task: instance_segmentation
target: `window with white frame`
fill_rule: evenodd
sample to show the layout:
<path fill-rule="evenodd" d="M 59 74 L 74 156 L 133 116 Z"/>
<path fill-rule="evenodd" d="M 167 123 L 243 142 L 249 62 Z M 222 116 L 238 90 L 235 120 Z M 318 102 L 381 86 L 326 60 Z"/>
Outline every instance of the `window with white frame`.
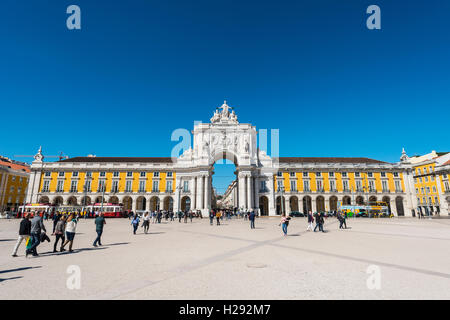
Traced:
<path fill-rule="evenodd" d="M 322 180 L 316 180 L 316 183 L 317 191 L 323 191 L 323 184 Z"/>
<path fill-rule="evenodd" d="M 291 171 L 290 174 L 291 177 L 295 177 L 295 172 L 293 171 Z"/>
<path fill-rule="evenodd" d="M 78 172 L 73 172 L 72 175 L 72 177 L 78 177 Z"/>
<path fill-rule="evenodd" d="M 128 177 L 132 177 L 133 176 L 133 172 L 129 171 L 128 171 L 126 176 Z"/>
<path fill-rule="evenodd" d="M 117 172 L 113 172 L 113 177 L 119 177 L 119 172 L 115 171 Z"/>
<path fill-rule="evenodd" d="M 343 187 L 344 191 L 349 191 L 349 185 L 347 180 L 344 180 L 343 183 Z"/>
<path fill-rule="evenodd" d="M 44 176 L 46 177 L 50 177 L 51 176 L 51 172 L 47 171 L 48 172 L 45 172 Z"/>
<path fill-rule="evenodd" d="M 278 180 L 277 183 L 277 191 L 281 191 L 281 189 L 283 186 L 283 181 L 282 180 Z"/>
<path fill-rule="evenodd" d="M 183 191 L 185 192 L 189 192 L 189 181 L 183 181 Z"/>
<path fill-rule="evenodd" d="M 394 177 L 399 177 L 399 173 L 397 172 L 395 172 L 393 173 Z"/>
<path fill-rule="evenodd" d="M 386 177 L 386 173 L 385 172 L 381 172 L 381 177 Z"/>
<path fill-rule="evenodd" d="M 330 182 L 330 189 L 331 191 L 335 191 L 336 189 L 335 182 L 336 181 L 332 180 Z"/>
<path fill-rule="evenodd" d="M 436 187 L 434 186 L 432 187 L 433 193 L 436 193 Z"/>
<path fill-rule="evenodd" d="M 155 177 L 159 177 L 159 172 L 154 172 L 153 176 Z"/>
<path fill-rule="evenodd" d="M 114 180 L 112 181 L 111 192 L 113 193 L 117 193 L 118 191 L 118 185 L 119 181 L 118 180 Z"/>
<path fill-rule="evenodd" d="M 166 184 L 166 192 L 171 192 L 173 191 L 172 182 L 173 181 L 167 181 Z"/>
<path fill-rule="evenodd" d="M 303 177 L 308 177 L 308 172 L 303 172 Z"/>
<path fill-rule="evenodd" d="M 106 176 L 106 172 L 100 172 L 100 177 L 105 177 Z"/>
<path fill-rule="evenodd" d="M 139 180 L 139 192 L 145 192 L 146 182 L 145 180 L 141 180 L 140 182 Z"/>
<path fill-rule="evenodd" d="M 70 192 L 76 192 L 77 190 L 77 181 L 75 180 L 76 181 L 71 181 L 71 185 Z"/>
<path fill-rule="evenodd" d="M 384 192 L 388 191 L 388 182 L 386 180 L 382 180 L 382 189 Z"/>
<path fill-rule="evenodd" d="M 360 177 L 360 172 L 355 172 L 355 177 Z"/>
<path fill-rule="evenodd" d="M 373 180 L 369 180 L 369 190 L 370 192 L 374 192 L 375 190 L 375 184 Z"/>
<path fill-rule="evenodd" d="M 342 177 L 347 177 L 347 172 L 342 172 Z"/>
<path fill-rule="evenodd" d="M 153 181 L 152 192 L 159 192 L 159 181 Z"/>
<path fill-rule="evenodd" d="M 448 191 L 450 191 L 450 186 L 448 181 L 445 181 L 444 186 L 445 186 L 445 190 Z"/>
<path fill-rule="evenodd" d="M 58 179 L 57 184 L 56 192 L 63 192 L 63 185 L 64 181 L 60 180 L 59 181 Z"/>
<path fill-rule="evenodd" d="M 329 177 L 334 177 L 334 172 L 329 172 Z"/>
<path fill-rule="evenodd" d="M 278 171 L 277 174 L 278 177 L 282 177 L 282 172 L 280 171 Z"/>
<path fill-rule="evenodd" d="M 316 172 L 316 177 L 321 177 L 321 172 Z"/>
<path fill-rule="evenodd" d="M 368 177 L 371 178 L 373 177 L 373 172 L 368 172 Z"/>
<path fill-rule="evenodd" d="M 92 177 L 92 172 L 91 171 L 87 171 L 86 173 L 86 177 Z"/>
<path fill-rule="evenodd" d="M 85 188 L 84 186 L 85 190 L 83 191 L 87 192 L 91 192 L 91 180 L 86 180 L 85 183 Z"/>
<path fill-rule="evenodd" d="M 146 172 L 140 172 L 140 177 L 146 177 Z"/>
<path fill-rule="evenodd" d="M 173 177 L 173 172 L 167 172 L 167 177 Z"/>
<path fill-rule="evenodd" d="M 125 192 L 131 192 L 132 190 L 132 182 L 133 181 L 129 180 L 127 182 L 126 180 Z"/>
<path fill-rule="evenodd" d="M 304 191 L 310 191 L 310 188 L 309 181 L 305 180 L 304 182 L 303 180 L 304 187 Z"/>
<path fill-rule="evenodd" d="M 98 192 L 102 192 L 105 191 L 105 180 L 99 180 L 98 183 Z"/>
<path fill-rule="evenodd" d="M 49 187 L 50 181 L 48 180 L 44 180 L 43 185 L 42 192 L 49 192 Z"/>
<path fill-rule="evenodd" d="M 58 174 L 59 177 L 64 177 L 65 173 L 64 171 L 60 171 Z"/>
<path fill-rule="evenodd" d="M 291 180 L 293 181 L 290 181 L 290 187 L 291 191 L 297 191 L 297 185 L 295 180 Z"/>
<path fill-rule="evenodd" d="M 395 180 L 395 183 L 394 181 L 396 191 L 402 191 L 401 184 L 399 180 Z"/>
<path fill-rule="evenodd" d="M 359 180 L 357 180 L 356 183 L 356 190 L 358 191 L 362 191 L 362 182 Z"/>
<path fill-rule="evenodd" d="M 260 190 L 261 192 L 265 192 L 266 190 L 266 181 L 260 181 Z"/>

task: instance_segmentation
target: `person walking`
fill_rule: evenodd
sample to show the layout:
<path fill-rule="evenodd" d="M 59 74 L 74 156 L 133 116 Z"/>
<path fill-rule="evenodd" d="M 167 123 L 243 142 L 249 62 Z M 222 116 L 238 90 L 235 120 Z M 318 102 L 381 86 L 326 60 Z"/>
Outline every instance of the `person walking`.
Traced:
<path fill-rule="evenodd" d="M 184 223 L 187 223 L 188 215 L 188 211 L 184 211 Z"/>
<path fill-rule="evenodd" d="M 325 232 L 323 228 L 325 220 L 324 219 L 324 214 L 322 211 L 319 216 L 320 222 L 319 227 L 319 231 Z"/>
<path fill-rule="evenodd" d="M 138 228 L 140 220 L 139 221 L 139 216 L 136 214 L 133 219 L 131 223 L 133 227 L 133 234 L 136 235 L 136 232 Z"/>
<path fill-rule="evenodd" d="M 343 212 L 342 214 L 343 224 L 345 229 L 347 229 L 346 221 L 347 219 L 346 213 Z"/>
<path fill-rule="evenodd" d="M 284 236 L 287 236 L 287 229 L 289 221 L 288 216 L 287 218 L 284 214 L 283 216 L 282 214 L 280 224 L 281 224 L 283 233 L 284 233 Z"/>
<path fill-rule="evenodd" d="M 193 215 L 194 215 L 193 211 L 189 211 L 189 216 L 191 224 L 193 221 Z"/>
<path fill-rule="evenodd" d="M 55 235 L 55 231 L 56 225 L 58 221 L 60 218 L 59 212 L 55 212 L 52 217 L 53 223 L 53 228 L 52 235 Z"/>
<path fill-rule="evenodd" d="M 162 213 L 160 210 L 158 210 L 157 215 L 157 220 L 159 224 L 161 223 Z"/>
<path fill-rule="evenodd" d="M 19 247 L 23 240 L 27 241 L 30 237 L 31 229 L 31 223 L 29 219 L 29 214 L 27 213 L 23 213 L 23 218 L 20 223 L 19 232 L 19 236 L 12 253 L 12 257 L 17 257 L 17 252 Z"/>
<path fill-rule="evenodd" d="M 71 213 L 67 219 L 66 227 L 65 232 L 66 230 L 66 239 L 64 243 L 61 248 L 61 251 L 65 251 L 64 248 L 68 243 L 69 245 L 69 252 L 73 252 L 72 248 L 75 235 L 76 234 L 77 220 L 74 213 Z"/>
<path fill-rule="evenodd" d="M 60 251 L 62 252 L 64 250 L 62 246 L 65 241 L 65 237 L 64 235 L 66 224 L 66 218 L 65 216 L 61 216 L 58 220 L 57 225 L 56 223 L 54 234 L 56 237 L 54 244 L 53 252 L 57 252 L 56 248 L 59 241 L 61 239 Z"/>
<path fill-rule="evenodd" d="M 43 223 L 42 218 L 39 214 L 40 213 L 36 213 L 31 221 L 31 228 L 30 235 L 32 242 L 31 248 L 26 251 L 26 255 L 27 257 L 30 253 L 34 256 L 38 256 L 37 249 L 36 249 L 39 244 L 40 244 L 41 234 L 42 231 L 46 231 L 45 227 Z"/>
<path fill-rule="evenodd" d="M 182 215 L 182 211 L 178 211 L 178 217 L 179 223 L 181 223 Z"/>
<path fill-rule="evenodd" d="M 170 221 L 174 221 L 174 212 L 172 211 L 170 211 Z"/>
<path fill-rule="evenodd" d="M 101 247 L 101 237 L 103 232 L 103 228 L 106 223 L 105 219 L 102 212 L 101 212 L 98 217 L 95 218 L 94 222 L 96 226 L 96 229 L 97 237 L 94 242 L 93 245 L 95 247 L 97 246 L 97 242 Z"/>
<path fill-rule="evenodd" d="M 307 231 L 311 230 L 311 231 L 313 230 L 313 226 L 314 218 L 311 211 L 309 211 L 307 215 L 308 222 Z"/>
<path fill-rule="evenodd" d="M 210 225 L 213 225 L 214 215 L 214 211 L 211 209 L 209 212 Z"/>
<path fill-rule="evenodd" d="M 255 229 L 255 218 L 256 216 L 254 211 L 251 211 L 249 217 L 250 225 L 251 229 Z"/>
<path fill-rule="evenodd" d="M 344 220 L 343 217 L 343 213 L 339 211 L 337 214 L 337 218 L 339 222 L 339 229 L 343 229 L 343 224 Z"/>
<path fill-rule="evenodd" d="M 217 211 L 216 216 L 216 225 L 220 225 L 220 219 L 222 215 L 222 213 L 219 209 L 219 211 Z"/>
<path fill-rule="evenodd" d="M 144 233 L 147 234 L 149 229 L 150 221 L 150 217 L 148 212 L 146 212 L 143 219 L 143 223 Z"/>
<path fill-rule="evenodd" d="M 314 219 L 316 223 L 316 224 L 313 231 L 316 232 L 316 230 L 318 227 L 320 232 L 321 231 L 320 222 L 320 214 L 316 212 L 314 214 Z"/>

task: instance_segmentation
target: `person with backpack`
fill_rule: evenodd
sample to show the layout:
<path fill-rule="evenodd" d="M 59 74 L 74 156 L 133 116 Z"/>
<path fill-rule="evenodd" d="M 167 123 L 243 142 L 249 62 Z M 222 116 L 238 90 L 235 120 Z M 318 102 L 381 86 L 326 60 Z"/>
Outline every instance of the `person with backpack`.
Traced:
<path fill-rule="evenodd" d="M 30 237 L 31 229 L 31 223 L 29 220 L 29 212 L 28 214 L 27 212 L 23 214 L 23 218 L 20 224 L 19 231 L 19 236 L 15 246 L 13 250 L 12 257 L 17 257 L 17 252 L 19 247 L 23 240 L 27 241 Z"/>
<path fill-rule="evenodd" d="M 133 234 L 135 234 L 136 236 L 136 232 L 139 226 L 139 221 L 140 223 L 139 216 L 136 214 L 133 219 L 131 223 L 131 224 L 133 227 Z"/>
<path fill-rule="evenodd" d="M 218 210 L 216 214 L 216 218 L 217 222 L 216 225 L 220 225 L 220 219 L 222 215 L 222 213 L 219 209 L 219 212 Z"/>
<path fill-rule="evenodd" d="M 66 232 L 66 239 L 64 243 L 61 248 L 61 251 L 65 251 L 64 248 L 69 242 L 69 252 L 73 252 L 72 247 L 75 235 L 76 234 L 77 220 L 74 213 L 71 213 L 68 218 L 67 221 L 65 230 Z"/>
<path fill-rule="evenodd" d="M 40 244 L 41 240 L 41 232 L 46 230 L 42 220 L 42 217 L 38 214 L 40 213 L 36 213 L 31 221 L 31 230 L 30 234 L 32 242 L 31 248 L 26 251 L 26 255 L 27 257 L 30 253 L 34 256 L 38 256 L 37 250 L 36 249 L 39 244 Z"/>

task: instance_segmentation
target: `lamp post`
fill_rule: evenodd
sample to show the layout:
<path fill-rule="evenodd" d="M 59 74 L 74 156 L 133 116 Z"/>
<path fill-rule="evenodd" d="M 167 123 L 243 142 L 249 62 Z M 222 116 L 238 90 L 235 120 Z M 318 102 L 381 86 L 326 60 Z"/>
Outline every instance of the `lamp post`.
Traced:
<path fill-rule="evenodd" d="M 280 201 L 281 203 L 281 212 L 282 216 L 284 211 L 284 214 L 286 214 L 284 206 L 284 197 L 283 197 L 285 190 L 284 186 L 280 186 L 282 187 L 279 187 L 279 191 L 281 195 Z"/>

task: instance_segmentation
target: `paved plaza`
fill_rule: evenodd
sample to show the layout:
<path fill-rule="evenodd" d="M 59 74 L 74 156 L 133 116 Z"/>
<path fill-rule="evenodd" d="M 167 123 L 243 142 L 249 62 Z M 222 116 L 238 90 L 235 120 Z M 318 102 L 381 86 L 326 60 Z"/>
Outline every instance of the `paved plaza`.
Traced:
<path fill-rule="evenodd" d="M 93 220 L 79 220 L 73 253 L 52 253 L 52 243 L 45 242 L 38 247 L 39 257 L 24 258 L 24 243 L 17 258 L 11 257 L 19 226 L 19 220 L 0 219 L 0 299 L 209 299 L 450 299 L 450 219 L 419 220 L 410 218 L 378 219 L 357 218 L 348 220 L 349 230 L 339 230 L 337 220 L 331 217 L 324 222 L 327 233 L 306 232 L 306 218 L 293 218 L 289 227 L 289 236 L 283 237 L 278 218 L 260 218 L 256 220 L 256 229 L 251 230 L 247 221 L 235 219 L 230 221 L 224 219 L 221 226 L 209 226 L 209 219 L 194 219 L 193 223 L 166 222 L 150 225 L 150 234 L 144 234 L 142 227 L 135 236 L 128 219 L 107 219 L 101 247 L 91 246 L 96 234 Z M 70 265 L 79 266 L 81 273 L 81 289 L 68 289 L 66 283 L 71 274 L 66 272 Z M 374 269 L 379 271 L 381 287 L 369 289 L 367 281 Z M 46 226 L 51 232 L 52 222 L 47 221 Z"/>

